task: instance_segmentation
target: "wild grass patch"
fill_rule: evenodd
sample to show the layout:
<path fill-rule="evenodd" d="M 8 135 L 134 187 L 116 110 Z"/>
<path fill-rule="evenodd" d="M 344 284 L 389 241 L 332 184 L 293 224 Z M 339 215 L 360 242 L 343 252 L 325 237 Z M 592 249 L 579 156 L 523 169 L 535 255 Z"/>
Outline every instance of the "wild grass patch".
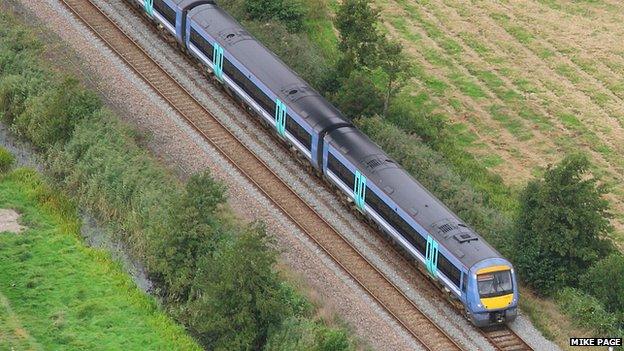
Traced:
<path fill-rule="evenodd" d="M 199 345 L 188 336 L 183 329 L 159 310 L 154 299 L 142 292 L 122 270 L 119 264 L 114 262 L 104 252 L 86 247 L 80 239 L 80 223 L 74 204 L 57 190 L 50 187 L 34 170 L 19 169 L 0 179 L 0 207 L 18 208 L 30 228 L 20 235 L 0 235 L 0 280 L 3 286 L 0 290 L 7 300 L 13 313 L 34 341 L 43 349 L 123 349 L 144 350 L 157 349 L 180 350 L 200 350 Z"/>

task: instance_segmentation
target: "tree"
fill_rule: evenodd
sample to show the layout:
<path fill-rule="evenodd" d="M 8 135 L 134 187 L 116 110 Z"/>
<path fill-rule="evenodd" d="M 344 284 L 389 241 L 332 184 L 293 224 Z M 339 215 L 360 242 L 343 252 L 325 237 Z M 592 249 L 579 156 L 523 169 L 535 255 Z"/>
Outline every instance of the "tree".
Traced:
<path fill-rule="evenodd" d="M 335 22 L 336 26 L 340 33 L 339 49 L 344 54 L 339 63 L 339 67 L 342 77 L 349 77 L 352 71 L 358 69 L 365 67 L 375 67 L 377 59 L 378 45 L 381 35 L 378 30 L 377 25 L 379 18 L 379 10 L 371 8 L 369 0 L 344 0 L 337 11 Z"/>
<path fill-rule="evenodd" d="M 400 43 L 388 39 L 378 28 L 379 20 L 379 11 L 371 7 L 368 0 L 345 0 L 338 10 L 335 22 L 340 32 L 339 48 L 344 55 L 338 63 L 338 74 L 343 77 L 343 82 L 348 82 L 354 71 L 364 71 L 370 74 L 376 73 L 380 69 L 383 73 L 383 107 L 378 113 L 386 117 L 391 100 L 405 84 L 411 76 L 411 65 Z M 350 87 L 342 86 L 342 91 Z"/>
<path fill-rule="evenodd" d="M 354 119 L 360 117 L 370 117 L 381 113 L 383 109 L 383 95 L 378 89 L 370 77 L 371 74 L 358 70 L 352 72 L 348 79 L 342 83 L 342 87 L 339 91 L 335 93 L 332 99 L 337 106 L 349 119 Z"/>
<path fill-rule="evenodd" d="M 565 286 L 576 286 L 580 276 L 597 260 L 612 250 L 609 241 L 604 238 L 613 230 L 609 222 L 608 203 L 603 197 L 605 190 L 590 173 L 590 162 L 585 155 L 573 155 L 565 158 L 558 166 L 548 168 L 543 179 L 531 181 L 520 195 L 520 207 L 518 217 L 516 221 L 514 243 L 516 255 L 515 263 L 523 279 L 543 294 L 551 294 Z"/>
<path fill-rule="evenodd" d="M 171 219 L 168 224 L 155 240 L 156 244 L 156 252 L 152 255 L 156 264 L 151 270 L 156 276 L 155 280 L 161 280 L 165 283 L 167 299 L 171 301 L 184 301 L 188 298 L 193 280 L 197 272 L 197 262 L 201 257 L 210 256 L 214 253 L 225 235 L 220 229 L 220 224 L 215 213 L 220 205 L 226 201 L 225 186 L 212 178 L 208 171 L 191 177 L 186 185 L 185 194 L 171 208 Z"/>
<path fill-rule="evenodd" d="M 278 275 L 273 269 L 276 259 L 276 252 L 271 249 L 271 243 L 263 225 L 254 225 L 249 227 L 239 236 L 222 244 L 214 255 L 203 257 L 200 261 L 189 303 L 186 308 L 185 318 L 202 343 L 210 350 L 259 350 L 266 342 L 270 330 L 276 329 L 291 314 L 290 307 L 285 300 L 282 285 Z"/>
<path fill-rule="evenodd" d="M 582 276 L 581 285 L 584 290 L 600 300 L 609 311 L 624 313 L 624 256 L 619 253 L 615 253 L 597 262 Z"/>
<path fill-rule="evenodd" d="M 407 82 L 412 75 L 412 66 L 408 58 L 403 52 L 403 48 L 401 44 L 395 41 L 389 41 L 385 39 L 380 39 L 378 54 L 379 52 L 379 65 L 386 75 L 384 105 L 382 115 L 386 117 L 390 101 Z"/>

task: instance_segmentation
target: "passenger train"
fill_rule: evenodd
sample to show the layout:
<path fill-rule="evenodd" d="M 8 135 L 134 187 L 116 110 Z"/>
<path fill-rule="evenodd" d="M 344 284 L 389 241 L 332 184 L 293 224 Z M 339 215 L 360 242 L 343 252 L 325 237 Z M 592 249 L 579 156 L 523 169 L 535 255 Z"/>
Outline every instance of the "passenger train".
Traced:
<path fill-rule="evenodd" d="M 206 0 L 127 0 L 148 14 L 149 18 L 169 32 L 182 48 L 208 68 L 220 84 L 224 85 L 260 119 L 274 128 L 276 136 L 295 148 L 315 170 L 352 200 L 356 208 L 372 221 L 414 260 L 422 264 L 430 276 L 446 288 L 455 299 L 463 305 L 465 314 L 474 325 L 482 327 L 509 322 L 516 318 L 519 294 L 513 266 L 441 202 L 397 164 L 335 108 L 270 51 L 254 38 L 234 19 L 212 1 Z"/>

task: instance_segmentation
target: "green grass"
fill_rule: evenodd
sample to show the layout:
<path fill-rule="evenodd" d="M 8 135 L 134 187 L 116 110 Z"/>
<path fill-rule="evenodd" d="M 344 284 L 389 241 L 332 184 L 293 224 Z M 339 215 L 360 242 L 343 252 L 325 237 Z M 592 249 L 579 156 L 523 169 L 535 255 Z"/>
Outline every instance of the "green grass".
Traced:
<path fill-rule="evenodd" d="M 41 350 L 42 348 L 28 333 L 23 327 L 20 318 L 13 311 L 8 301 L 4 295 L 0 292 L 0 350 Z"/>
<path fill-rule="evenodd" d="M 482 90 L 478 83 L 472 80 L 470 77 L 466 76 L 459 72 L 453 72 L 448 77 L 459 90 L 464 94 L 473 98 L 480 99 L 487 97 L 486 93 Z"/>
<path fill-rule="evenodd" d="M 526 126 L 518 119 L 511 116 L 510 115 L 505 107 L 498 105 L 491 105 L 489 109 L 491 115 L 493 119 L 500 122 L 507 130 L 519 140 L 523 141 L 530 140 L 533 136 L 532 132 L 526 128 Z"/>
<path fill-rule="evenodd" d="M 7 344 L 19 350 L 200 350 L 199 346 L 177 325 L 160 310 L 154 300 L 139 290 L 129 277 L 104 252 L 86 247 L 79 238 L 80 223 L 75 208 L 66 198 L 47 186 L 34 170 L 19 169 L 0 179 L 0 208 L 13 208 L 22 214 L 21 223 L 29 228 L 20 235 L 5 233 L 0 234 L 0 319 L 8 323 L 0 323 L 0 348 L 4 350 Z M 10 335 L 7 340 L 2 335 Z"/>

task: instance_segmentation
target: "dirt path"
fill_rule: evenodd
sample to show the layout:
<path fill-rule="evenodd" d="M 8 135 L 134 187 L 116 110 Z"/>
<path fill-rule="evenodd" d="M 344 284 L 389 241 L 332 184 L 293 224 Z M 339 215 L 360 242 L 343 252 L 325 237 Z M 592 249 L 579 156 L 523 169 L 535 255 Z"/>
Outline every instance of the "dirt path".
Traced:
<path fill-rule="evenodd" d="M 22 232 L 25 228 L 18 223 L 18 219 L 20 218 L 20 214 L 13 210 L 7 209 L 0 209 L 0 233 L 5 232 L 13 233 L 18 234 Z"/>

